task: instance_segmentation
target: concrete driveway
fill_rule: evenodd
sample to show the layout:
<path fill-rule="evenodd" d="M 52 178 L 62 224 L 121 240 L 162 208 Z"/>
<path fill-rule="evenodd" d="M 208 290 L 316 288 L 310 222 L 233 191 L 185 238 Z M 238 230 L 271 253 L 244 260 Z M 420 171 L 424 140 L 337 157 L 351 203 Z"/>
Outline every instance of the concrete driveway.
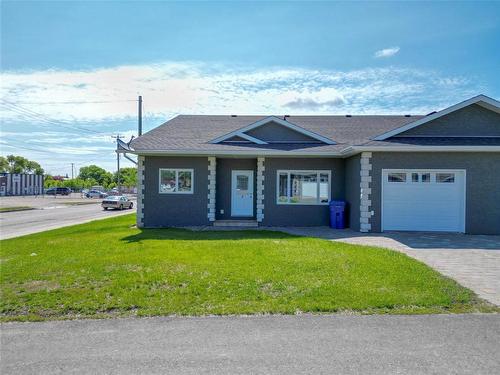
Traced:
<path fill-rule="evenodd" d="M 0 372 L 5 375 L 13 374 L 274 374 L 500 374 L 500 314 L 471 314 L 464 315 L 370 316 L 323 315 L 227 317 L 121 319 L 32 323 L 8 323 L 1 326 L 1 357 Z"/>
<path fill-rule="evenodd" d="M 323 238 L 346 243 L 384 247 L 399 251 L 427 264 L 441 273 L 452 278 L 464 286 L 472 290 L 483 299 L 500 306 L 500 236 L 486 235 L 472 235 L 441 233 L 406 232 L 373 234 L 367 234 L 346 230 L 335 230 L 328 227 L 314 227 L 296 228 L 271 228 L 293 234 Z"/>

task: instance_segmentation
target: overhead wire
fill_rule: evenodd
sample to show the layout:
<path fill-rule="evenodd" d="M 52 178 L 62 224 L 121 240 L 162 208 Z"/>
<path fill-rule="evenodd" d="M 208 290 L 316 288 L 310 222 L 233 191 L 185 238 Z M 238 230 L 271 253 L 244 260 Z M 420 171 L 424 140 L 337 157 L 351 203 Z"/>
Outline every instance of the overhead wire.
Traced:
<path fill-rule="evenodd" d="M 89 129 L 66 122 L 65 121 L 55 120 L 37 112 L 27 109 L 18 105 L 5 100 L 1 99 L 5 108 L 12 111 L 30 118 L 38 120 L 48 124 L 56 125 L 72 130 L 79 130 L 97 134 L 107 134 L 107 132 L 101 132 Z"/>

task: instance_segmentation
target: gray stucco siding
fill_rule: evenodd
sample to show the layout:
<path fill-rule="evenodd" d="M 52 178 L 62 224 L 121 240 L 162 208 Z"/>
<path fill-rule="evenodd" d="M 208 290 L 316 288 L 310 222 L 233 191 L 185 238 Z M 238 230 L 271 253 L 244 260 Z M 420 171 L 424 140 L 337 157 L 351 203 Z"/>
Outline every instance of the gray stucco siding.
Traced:
<path fill-rule="evenodd" d="M 500 234 L 500 153 L 496 152 L 458 153 L 436 153 L 374 152 L 372 156 L 372 193 L 371 197 L 374 214 L 371 219 L 372 231 L 381 232 L 381 175 L 382 169 L 464 169 L 466 173 L 466 198 L 465 229 L 468 234 Z"/>
<path fill-rule="evenodd" d="M 160 227 L 194 225 L 205 225 L 209 224 L 207 216 L 208 192 L 208 157 L 187 157 L 145 156 L 145 162 L 144 177 L 145 181 L 144 198 L 144 227 Z M 159 168 L 185 168 L 194 170 L 193 183 L 193 194 L 163 194 L 159 193 Z"/>
<path fill-rule="evenodd" d="M 500 136 L 500 114 L 476 104 L 474 104 L 461 109 L 414 128 L 400 134 L 398 136 L 419 136 L 423 135 L 430 136 L 484 136 Z"/>
<path fill-rule="evenodd" d="M 344 171 L 344 160 L 336 158 L 266 158 L 264 163 L 265 167 L 264 178 L 264 219 L 262 224 L 266 226 L 320 226 L 329 224 L 329 210 L 328 205 L 291 205 L 277 204 L 276 190 L 277 178 L 277 170 L 331 170 L 331 199 L 344 199 L 345 194 Z"/>
<path fill-rule="evenodd" d="M 254 213 L 253 217 L 255 220 L 256 208 L 256 175 L 257 163 L 256 159 L 217 158 L 216 175 L 216 220 L 226 220 L 236 218 L 238 218 L 231 215 L 232 173 L 233 170 L 254 170 L 254 176 L 253 185 L 254 189 L 253 196 L 254 207 L 253 211 Z M 225 213 L 220 213 L 222 209 Z M 245 219 L 249 219 L 247 216 Z"/>
<path fill-rule="evenodd" d="M 352 230 L 359 231 L 360 227 L 360 184 L 361 180 L 360 175 L 360 154 L 345 159 L 345 199 L 347 203 L 347 215 L 349 226 Z"/>
<path fill-rule="evenodd" d="M 245 133 L 262 140 L 267 141 L 292 141 L 299 142 L 303 141 L 308 142 L 313 141 L 318 142 L 317 140 L 306 135 L 291 129 L 285 127 L 274 122 L 269 123 L 248 131 Z"/>

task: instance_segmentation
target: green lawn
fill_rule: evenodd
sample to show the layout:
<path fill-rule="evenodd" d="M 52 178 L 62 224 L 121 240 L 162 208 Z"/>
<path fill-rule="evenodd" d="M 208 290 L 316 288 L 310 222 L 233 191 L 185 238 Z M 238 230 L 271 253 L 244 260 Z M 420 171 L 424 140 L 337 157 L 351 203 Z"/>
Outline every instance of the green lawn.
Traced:
<path fill-rule="evenodd" d="M 253 231 L 192 232 L 178 229 L 158 229 L 140 230 L 133 227 L 134 215 L 127 215 L 13 239 L 1 241 L 1 287 L 0 320 L 28 320 L 123 316 L 235 314 L 320 312 L 407 313 L 499 311 L 493 307 L 477 299 L 473 293 L 422 264 L 400 253 L 379 248 L 357 246 L 310 238 L 296 237 L 279 232 Z"/>

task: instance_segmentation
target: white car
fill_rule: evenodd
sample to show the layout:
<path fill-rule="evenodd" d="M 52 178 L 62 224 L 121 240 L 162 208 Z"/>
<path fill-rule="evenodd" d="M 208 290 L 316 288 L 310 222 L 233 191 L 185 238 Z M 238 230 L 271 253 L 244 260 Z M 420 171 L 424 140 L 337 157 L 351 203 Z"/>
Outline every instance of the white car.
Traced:
<path fill-rule="evenodd" d="M 132 209 L 133 207 L 133 202 L 130 200 L 125 196 L 109 196 L 103 200 L 101 205 L 105 211 L 109 208 L 118 209 L 122 210 L 125 209 Z"/>

